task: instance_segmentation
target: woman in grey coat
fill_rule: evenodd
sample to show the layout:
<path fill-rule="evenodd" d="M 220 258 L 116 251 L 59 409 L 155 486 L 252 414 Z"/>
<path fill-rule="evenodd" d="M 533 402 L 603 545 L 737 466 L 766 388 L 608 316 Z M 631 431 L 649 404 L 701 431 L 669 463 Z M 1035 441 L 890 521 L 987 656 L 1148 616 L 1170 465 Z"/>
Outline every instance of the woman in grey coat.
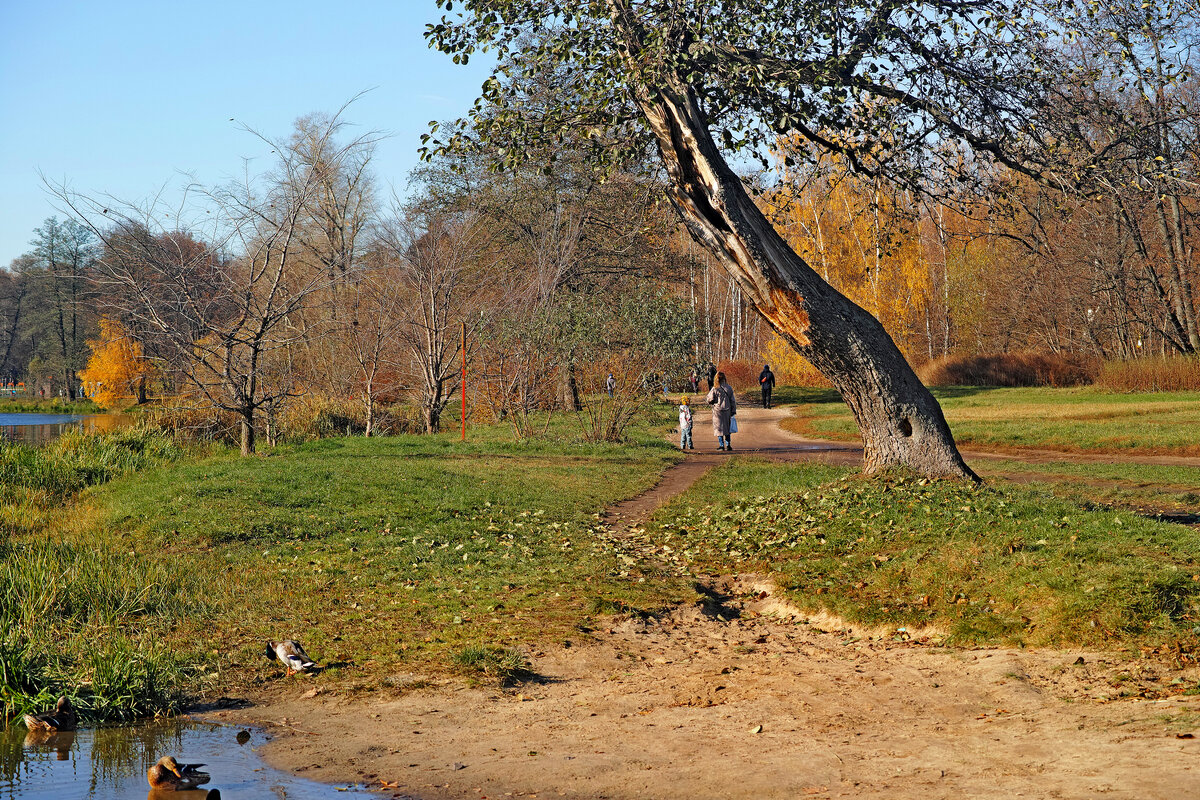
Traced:
<path fill-rule="evenodd" d="M 717 372 L 716 377 L 716 383 L 706 396 L 706 402 L 713 407 L 712 419 L 713 423 L 713 430 L 718 442 L 718 450 L 731 451 L 731 433 L 730 429 L 733 416 L 736 414 L 736 401 L 733 390 L 727 383 L 723 372 Z"/>

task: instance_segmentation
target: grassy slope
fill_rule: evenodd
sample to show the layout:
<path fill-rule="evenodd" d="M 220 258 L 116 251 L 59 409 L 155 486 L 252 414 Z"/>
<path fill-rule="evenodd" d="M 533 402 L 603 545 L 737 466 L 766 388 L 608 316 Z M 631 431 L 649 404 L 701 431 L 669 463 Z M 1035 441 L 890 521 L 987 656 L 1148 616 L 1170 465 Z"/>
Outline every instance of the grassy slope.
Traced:
<path fill-rule="evenodd" d="M 264 640 L 299 637 L 316 659 L 331 666 L 326 678 L 377 685 L 399 671 L 452 667 L 464 649 L 533 646 L 576 634 L 599 610 L 628 604 L 643 607 L 668 603 L 685 589 L 681 583 L 643 583 L 590 533 L 602 507 L 650 487 L 678 453 L 661 439 L 659 423 L 642 428 L 631 444 L 598 446 L 574 444 L 567 429 L 559 441 L 511 444 L 503 431 L 476 431 L 465 446 L 451 436 L 326 439 L 245 460 L 227 453 L 155 466 L 89 490 L 45 528 L 55 533 L 47 540 L 26 528 L 8 545 L 28 555 L 9 583 L 32 586 L 48 574 L 37 566 L 49 556 L 58 585 L 38 614 L 10 616 L 10 654 L 0 648 L 0 666 L 12 665 L 34 677 L 0 698 L 13 709 L 40 702 L 61 689 L 73 692 L 96 671 L 89 661 L 95 642 L 117 642 L 103 657 L 154 665 L 155 676 L 142 676 L 124 693 L 114 685 L 95 697 L 94 716 L 119 716 L 110 698 L 143 693 L 149 680 L 172 686 L 148 701 L 168 705 L 178 699 L 177 689 L 211 685 L 227 691 L 276 676 L 280 669 L 262 657 Z M 39 656 L 39 643 L 54 643 L 54 663 L 39 671 L 19 659 Z M 110 598 L 87 611 L 95 585 Z"/>
<path fill-rule="evenodd" d="M 1093 452 L 1200 454 L 1200 393 L 1116 393 L 1093 388 L 1051 389 L 948 387 L 934 390 L 959 444 L 992 447 L 1030 447 Z M 784 387 L 777 391 L 779 403 L 797 403 L 796 418 L 784 424 L 800 434 L 856 441 L 858 432 L 846 408 L 835 391 Z"/>
<path fill-rule="evenodd" d="M 1199 640 L 1193 628 L 1200 620 L 1200 538 L 1194 530 L 1108 510 L 1089 510 L 1037 488 L 983 487 L 908 479 L 864 481 L 846 470 L 820 465 L 781 466 L 741 458 L 714 472 L 657 516 L 661 540 L 703 570 L 758 569 L 774 572 L 803 607 L 825 608 L 856 622 L 894 626 L 934 625 L 949 632 L 953 641 L 1072 645 L 1179 646 L 1196 653 Z"/>

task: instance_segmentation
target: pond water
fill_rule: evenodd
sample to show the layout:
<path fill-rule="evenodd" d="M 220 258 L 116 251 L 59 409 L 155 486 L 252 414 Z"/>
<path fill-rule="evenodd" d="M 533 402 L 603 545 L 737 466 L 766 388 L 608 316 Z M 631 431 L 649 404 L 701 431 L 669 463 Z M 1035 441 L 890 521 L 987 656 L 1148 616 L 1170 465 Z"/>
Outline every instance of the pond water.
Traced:
<path fill-rule="evenodd" d="M 18 723 L 0 734 L 0 799 L 9 800 L 201 800 L 210 788 L 220 789 L 222 800 L 320 800 L 373 795 L 357 786 L 323 784 L 297 778 L 266 766 L 256 754 L 254 747 L 266 741 L 264 733 L 250 728 L 248 740 L 238 727 L 171 719 L 131 726 L 82 729 L 73 733 L 31 734 Z M 190 792 L 154 791 L 149 788 L 145 772 L 164 755 L 173 755 L 182 763 L 204 763 L 212 779 L 203 789 Z"/>
<path fill-rule="evenodd" d="M 131 424 L 132 420 L 128 415 L 118 414 L 89 414 L 0 413 L 0 438 L 27 444 L 39 445 L 54 439 L 69 429 L 78 427 L 90 432 L 108 432 Z"/>

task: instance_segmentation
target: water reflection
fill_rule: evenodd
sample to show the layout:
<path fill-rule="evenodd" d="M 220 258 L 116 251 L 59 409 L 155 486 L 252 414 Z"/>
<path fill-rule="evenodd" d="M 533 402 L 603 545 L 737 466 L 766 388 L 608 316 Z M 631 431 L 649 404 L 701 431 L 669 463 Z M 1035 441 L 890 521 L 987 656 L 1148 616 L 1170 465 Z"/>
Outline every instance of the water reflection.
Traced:
<path fill-rule="evenodd" d="M 23 746 L 26 751 L 39 749 L 47 751 L 54 750 L 57 760 L 64 761 L 69 759 L 70 751 L 75 739 L 75 731 L 55 731 L 29 730 L 24 739 Z"/>
<path fill-rule="evenodd" d="M 272 797 L 293 800 L 329 800 L 346 797 L 347 788 L 306 781 L 266 767 L 254 751 L 253 744 L 264 742 L 263 734 L 247 732 L 251 739 L 242 738 L 240 730 L 220 725 L 182 721 L 158 721 L 134 726 L 84 729 L 68 733 L 32 733 L 19 726 L 0 732 L 0 800 L 125 800 L 168 797 L 177 800 L 206 797 L 209 788 L 218 788 L 225 800 Z M 204 763 L 213 780 L 199 791 L 149 790 L 146 771 L 164 755 L 174 755 L 182 761 Z M 238 746 L 249 740 L 252 746 Z"/>
<path fill-rule="evenodd" d="M 69 414 L 7 413 L 0 413 L 0 438 L 25 444 L 40 445 L 59 437 L 68 429 L 79 428 L 87 432 L 106 433 L 132 424 L 132 417 L 124 414 L 93 414 L 89 415 Z"/>

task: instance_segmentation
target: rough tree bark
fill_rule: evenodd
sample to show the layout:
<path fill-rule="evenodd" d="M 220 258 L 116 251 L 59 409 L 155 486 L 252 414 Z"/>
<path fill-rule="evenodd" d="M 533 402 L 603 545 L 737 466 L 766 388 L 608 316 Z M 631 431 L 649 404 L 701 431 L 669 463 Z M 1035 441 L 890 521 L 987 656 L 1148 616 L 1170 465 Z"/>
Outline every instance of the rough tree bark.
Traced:
<path fill-rule="evenodd" d="M 714 143 L 698 99 L 691 87 L 681 83 L 639 93 L 635 99 L 653 133 L 670 178 L 668 193 L 694 238 L 718 257 L 763 318 L 835 385 L 850 408 L 863 436 L 865 471 L 870 474 L 891 468 L 909 468 L 927 476 L 979 479 L 960 456 L 941 409 L 878 320 L 829 285 L 787 245 L 755 203 Z"/>

